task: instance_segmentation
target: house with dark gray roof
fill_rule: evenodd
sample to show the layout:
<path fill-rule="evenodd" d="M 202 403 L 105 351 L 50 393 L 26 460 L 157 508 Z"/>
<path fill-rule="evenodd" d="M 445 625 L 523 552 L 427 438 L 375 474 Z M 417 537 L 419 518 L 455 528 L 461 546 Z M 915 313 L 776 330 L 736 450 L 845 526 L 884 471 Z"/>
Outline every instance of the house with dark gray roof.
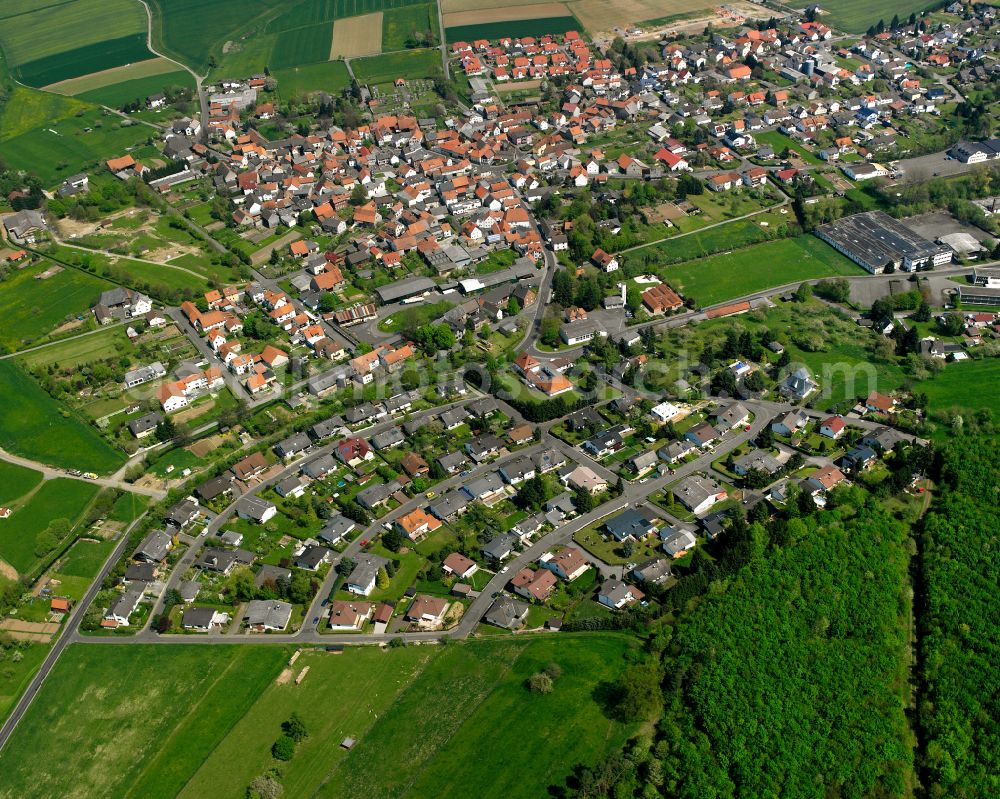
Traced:
<path fill-rule="evenodd" d="M 516 629 L 523 625 L 529 610 L 529 605 L 505 595 L 499 595 L 484 615 L 483 620 L 487 623 L 505 629 Z"/>
<path fill-rule="evenodd" d="M 274 449 L 276 454 L 282 459 L 286 459 L 305 452 L 312 448 L 313 442 L 306 433 L 296 433 L 275 445 Z"/>
<path fill-rule="evenodd" d="M 348 591 L 365 596 L 369 595 L 375 586 L 379 569 L 383 568 L 390 562 L 385 558 L 370 554 L 364 554 L 359 557 L 354 568 L 346 581 L 346 587 Z"/>
<path fill-rule="evenodd" d="M 656 532 L 655 522 L 645 514 L 634 508 L 628 508 L 621 513 L 607 520 L 605 526 L 609 534 L 620 542 L 630 539 L 639 539 Z"/>
<path fill-rule="evenodd" d="M 344 539 L 344 537 L 358 526 L 354 521 L 337 512 L 328 519 L 321 530 L 316 537 L 331 544 L 335 544 Z"/>
<path fill-rule="evenodd" d="M 510 533 L 502 533 L 494 538 L 489 542 L 480 548 L 484 557 L 499 563 L 514 553 L 519 542 L 518 537 Z"/>
<path fill-rule="evenodd" d="M 431 501 L 428 506 L 430 513 L 441 521 L 447 521 L 458 516 L 466 510 L 471 500 L 465 492 L 460 490 L 452 490 Z"/>
<path fill-rule="evenodd" d="M 172 547 L 172 537 L 162 530 L 153 530 L 143 539 L 133 553 L 133 559 L 153 563 L 158 563 L 163 561 Z"/>

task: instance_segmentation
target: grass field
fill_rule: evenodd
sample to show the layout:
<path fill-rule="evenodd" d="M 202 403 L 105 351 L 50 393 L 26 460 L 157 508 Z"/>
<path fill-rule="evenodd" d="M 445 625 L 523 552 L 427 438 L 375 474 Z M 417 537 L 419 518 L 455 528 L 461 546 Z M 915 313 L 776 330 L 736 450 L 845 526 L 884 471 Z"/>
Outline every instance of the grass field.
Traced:
<path fill-rule="evenodd" d="M 942 7 L 940 3 L 923 0 L 901 0 L 893 3 L 877 4 L 874 8 L 863 0 L 831 0 L 822 8 L 829 13 L 822 17 L 823 23 L 853 33 L 862 33 L 883 18 L 887 27 L 894 14 L 904 20 L 911 13 Z"/>
<path fill-rule="evenodd" d="M 531 36 L 539 36 L 547 34 L 561 34 L 567 31 L 580 29 L 580 24 L 573 16 L 553 16 L 530 19 L 518 19 L 507 21 L 488 22 L 466 25 L 449 25 L 447 16 L 445 20 L 447 41 L 452 42 L 479 39 L 495 40 L 508 36 L 516 37 Z"/>
<path fill-rule="evenodd" d="M 249 708 L 276 675 L 290 653 L 287 648 L 270 646 L 98 646 L 74 645 L 66 651 L 0 757 L 0 797 L 81 797 L 112 796 L 148 799 L 176 796 L 196 767 Z M 40 769 L 31 752 L 38 754 L 52 746 L 46 757 L 57 759 L 61 767 Z"/>
<path fill-rule="evenodd" d="M 986 359 L 949 364 L 938 374 L 918 384 L 915 390 L 924 392 L 928 395 L 929 405 L 937 414 L 945 418 L 950 417 L 953 412 L 967 414 L 984 408 L 990 410 L 995 418 L 1000 416 L 1000 397 L 995 390 L 983 390 L 983 386 L 995 386 L 1000 378 L 1000 359 Z"/>
<path fill-rule="evenodd" d="M 114 547 L 114 541 L 98 541 L 80 540 L 73 545 L 62 559 L 58 570 L 59 574 L 71 577 L 93 578 Z"/>
<path fill-rule="evenodd" d="M 624 252 L 620 257 L 624 263 L 636 263 L 653 268 L 658 265 L 676 263 L 704 257 L 715 253 L 747 246 L 765 241 L 768 235 L 754 219 L 738 220 L 702 231 L 698 231 L 648 246 Z"/>
<path fill-rule="evenodd" d="M 420 49 L 359 59 L 352 62 L 352 68 L 358 80 L 369 84 L 395 81 L 399 76 L 409 79 L 441 76 L 442 72 L 440 51 L 433 49 Z"/>
<path fill-rule="evenodd" d="M 321 22 L 332 22 L 337 19 L 384 11 L 390 16 L 400 9 L 415 5 L 425 4 L 427 0 L 302 0 L 274 19 L 266 27 L 266 32 L 272 33 Z"/>
<path fill-rule="evenodd" d="M 124 462 L 124 455 L 110 446 L 94 429 L 80 420 L 47 394 L 16 365 L 8 360 L 0 362 L 0 446 L 18 455 L 57 466 L 101 473 L 111 472 Z"/>
<path fill-rule="evenodd" d="M 278 82 L 278 91 L 285 99 L 318 91 L 324 91 L 334 95 L 350 85 L 350 76 L 343 61 L 334 61 L 307 65 L 283 70 L 278 70 L 273 73 Z"/>
<path fill-rule="evenodd" d="M 107 69 L 45 86 L 43 90 L 69 95 L 77 95 L 92 90 L 124 82 L 161 75 L 177 71 L 179 65 L 167 59 L 156 57 L 147 60 Z"/>
<path fill-rule="evenodd" d="M 144 142 L 150 137 L 151 129 L 143 125 L 132 124 L 111 113 L 73 99 L 46 93 L 32 93 L 44 99 L 29 98 L 33 110 L 26 117 L 18 117 L 16 123 L 8 125 L 8 119 L 14 116 L 9 109 L 0 121 L 0 155 L 9 167 L 36 173 L 45 186 L 54 186 L 70 175 L 95 168 L 108 158 L 123 154 L 129 148 Z M 16 102 L 23 92 L 17 88 L 7 109 L 19 107 Z M 46 107 L 54 113 L 46 117 Z"/>
<path fill-rule="evenodd" d="M 662 276 L 679 292 L 694 299 L 702 307 L 711 305 L 773 287 L 806 279 L 860 274 L 860 269 L 849 260 L 821 241 L 811 236 L 799 237 L 768 242 L 750 248 L 669 267 L 661 271 Z"/>
<path fill-rule="evenodd" d="M 40 86 L 105 69 L 152 58 L 145 44 L 146 18 L 141 5 L 131 0 L 74 0 L 67 2 L 34 3 L 27 0 L 8 0 L 0 17 L 0 42 L 12 71 L 19 80 L 33 86 Z"/>
<path fill-rule="evenodd" d="M 717 5 L 707 0 L 617 0 L 613 4 L 603 0 L 571 0 L 568 5 L 573 14 L 580 20 L 580 24 L 591 33 L 611 31 L 615 26 L 624 27 L 631 23 L 641 23 L 647 21 L 693 17 L 698 10 L 708 12 Z"/>
<path fill-rule="evenodd" d="M 102 292 L 113 285 L 100 278 L 72 269 L 66 269 L 44 280 L 39 280 L 34 277 L 54 265 L 51 261 L 44 260 L 39 264 L 14 272 L 0 286 L 0 304 L 4 309 L 0 316 L 0 346 L 12 351 L 27 344 L 41 341 L 54 329 L 68 319 L 87 314 Z"/>
<path fill-rule="evenodd" d="M 17 361 L 29 368 L 57 366 L 61 369 L 70 370 L 81 365 L 118 356 L 132 349 L 122 325 L 100 329 L 88 335 L 66 339 L 18 357 Z"/>
<path fill-rule="evenodd" d="M 388 51 L 404 49 L 411 34 L 416 31 L 430 31 L 438 35 L 438 17 L 435 4 L 422 4 L 399 9 L 383 15 L 382 22 L 382 51 Z"/>
<path fill-rule="evenodd" d="M 37 471 L 2 461 L 0 461 L 0 505 L 7 505 L 31 491 L 41 480 L 42 475 Z"/>
<path fill-rule="evenodd" d="M 52 520 L 64 518 L 75 523 L 97 493 L 98 487 L 79 480 L 58 478 L 45 482 L 24 506 L 16 510 L 0 527 L 0 557 L 22 573 L 28 572 L 41 560 L 35 552 L 36 541 L 39 535 Z"/>
<path fill-rule="evenodd" d="M 158 93 L 169 87 L 177 87 L 194 88 L 194 80 L 187 71 L 176 70 L 144 77 L 125 80 L 108 85 L 85 90 L 76 95 L 80 99 L 90 102 L 117 108 L 139 99 L 143 100 L 150 95 Z"/>
<path fill-rule="evenodd" d="M 92 266 L 97 274 L 107 277 L 113 281 L 127 284 L 160 299 L 170 299 L 175 291 L 189 291 L 195 295 L 204 293 L 210 288 L 208 278 L 164 265 L 118 256 L 110 256 L 80 248 L 57 245 L 52 253 L 53 257 L 61 261 L 78 266 Z"/>

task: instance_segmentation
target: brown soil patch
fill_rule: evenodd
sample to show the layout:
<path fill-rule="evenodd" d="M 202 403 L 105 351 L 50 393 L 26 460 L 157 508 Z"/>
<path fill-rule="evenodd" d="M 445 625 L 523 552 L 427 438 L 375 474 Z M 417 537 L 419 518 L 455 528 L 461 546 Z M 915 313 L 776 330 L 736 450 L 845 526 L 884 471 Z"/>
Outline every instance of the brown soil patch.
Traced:
<path fill-rule="evenodd" d="M 15 568 L 5 561 L 0 560 L 0 577 L 2 577 L 14 581 L 18 580 L 19 575 Z"/>
<path fill-rule="evenodd" d="M 251 257 L 252 265 L 258 265 L 267 261 L 270 257 L 272 250 L 287 246 L 294 241 L 298 240 L 301 236 L 300 231 L 292 231 L 277 240 L 255 252 Z"/>
<path fill-rule="evenodd" d="M 188 447 L 190 452 L 198 457 L 203 457 L 216 449 L 226 441 L 227 435 L 218 434 L 198 441 Z"/>
<path fill-rule="evenodd" d="M 329 59 L 350 58 L 381 54 L 383 12 L 376 12 L 336 20 L 334 24 Z"/>
<path fill-rule="evenodd" d="M 283 685 L 288 683 L 292 680 L 294 672 L 293 668 L 285 668 L 281 672 L 276 679 L 276 685 Z"/>
<path fill-rule="evenodd" d="M 444 17 L 444 24 L 446 28 L 451 27 L 520 20 L 541 19 L 553 17 L 569 16 L 570 12 L 566 4 L 558 2 L 547 2 L 527 5 L 511 6 L 507 3 L 490 7 L 483 7 L 472 10 L 462 10 L 446 13 Z"/>
<path fill-rule="evenodd" d="M 7 631 L 14 632 L 49 635 L 56 633 L 59 629 L 59 624 L 50 622 L 33 622 L 8 618 L 0 621 L 0 629 Z"/>
<path fill-rule="evenodd" d="M 173 418 L 175 422 L 186 422 L 201 416 L 214 408 L 215 401 L 210 399 L 209 401 L 188 408 L 175 414 Z"/>
<path fill-rule="evenodd" d="M 83 320 L 74 319 L 56 328 L 50 335 L 57 335 L 76 329 L 84 324 Z"/>
<path fill-rule="evenodd" d="M 528 91 L 538 89 L 542 83 L 540 79 L 523 81 L 496 83 L 495 88 L 496 92 L 502 94 L 523 91 Z"/>

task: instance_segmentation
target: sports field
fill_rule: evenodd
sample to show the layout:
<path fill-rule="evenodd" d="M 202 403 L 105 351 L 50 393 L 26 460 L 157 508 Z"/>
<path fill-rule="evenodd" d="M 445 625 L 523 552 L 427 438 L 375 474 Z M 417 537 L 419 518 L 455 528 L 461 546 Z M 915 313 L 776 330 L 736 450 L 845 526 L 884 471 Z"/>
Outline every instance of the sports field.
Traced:
<path fill-rule="evenodd" d="M 358 80 L 368 84 L 390 82 L 400 77 L 408 79 L 440 76 L 442 71 L 440 51 L 433 49 L 421 49 L 389 54 L 359 59 L 352 62 L 352 68 Z"/>
<path fill-rule="evenodd" d="M 860 268 L 828 245 L 812 236 L 801 236 L 796 238 L 772 241 L 729 253 L 667 267 L 659 273 L 683 296 L 692 298 L 702 307 L 715 304 L 770 288 L 806 279 L 861 274 Z"/>
<path fill-rule="evenodd" d="M 397 649 L 351 648 L 339 655 L 305 651 L 288 674 L 276 680 L 292 650 L 281 646 L 73 646 L 65 653 L 0 757 L 0 797 L 83 797 L 96 796 L 243 799 L 250 782 L 275 764 L 269 749 L 280 733 L 280 724 L 294 711 L 302 717 L 309 735 L 281 769 L 284 796 L 443 797 L 531 799 L 546 795 L 550 785 L 563 786 L 577 764 L 595 762 L 621 745 L 631 729 L 606 717 L 595 696 L 625 668 L 625 651 L 634 644 L 622 635 L 509 637 Z M 532 694 L 524 681 L 553 661 L 562 669 L 551 694 Z M 349 735 L 359 741 L 350 753 L 338 746 Z M 61 768 L 38 770 L 38 763 L 57 760 Z M 308 667 L 300 685 L 292 679 Z"/>
<path fill-rule="evenodd" d="M 111 472 L 125 462 L 124 454 L 110 446 L 96 431 L 43 391 L 32 379 L 10 360 L 2 360 L 0 364 L 0 446 L 9 451 L 27 458 L 61 467 L 104 473 Z"/>
<path fill-rule="evenodd" d="M 0 15 L 0 41 L 12 72 L 21 81 L 33 86 L 41 86 L 102 70 L 148 59 L 153 57 L 146 47 L 146 17 L 141 5 L 133 0 L 69 0 L 61 2 L 39 4 L 28 0 L 7 0 Z"/>
<path fill-rule="evenodd" d="M 254 702 L 287 660 L 291 650 L 273 646 L 203 646 L 73 645 L 63 655 L 0 758 L 0 796 L 21 799 L 25 796 L 79 798 L 106 796 L 139 799 L 177 796 L 192 772 Z M 41 768 L 34 752 L 52 746 L 48 754 L 60 767 Z"/>
<path fill-rule="evenodd" d="M 3 311 L 0 315 L 0 344 L 9 352 L 43 340 L 46 336 L 68 319 L 87 314 L 102 292 L 113 285 L 101 278 L 71 269 L 65 269 L 43 280 L 35 278 L 56 264 L 43 259 L 39 264 L 17 271 L 12 271 L 0 287 Z"/>
<path fill-rule="evenodd" d="M 16 509 L 14 513 L 0 525 L 0 557 L 22 574 L 27 573 L 40 562 L 45 553 L 39 555 L 36 551 L 36 542 L 49 523 L 56 519 L 67 519 L 72 525 L 77 522 L 98 492 L 97 486 L 78 480 L 58 478 L 43 483 L 26 504 Z"/>
<path fill-rule="evenodd" d="M 339 19 L 334 22 L 332 43 L 329 50 L 329 56 L 331 60 L 339 58 L 353 58 L 361 56 L 376 55 L 381 52 L 383 33 L 383 12 L 376 12 L 367 14 Z"/>

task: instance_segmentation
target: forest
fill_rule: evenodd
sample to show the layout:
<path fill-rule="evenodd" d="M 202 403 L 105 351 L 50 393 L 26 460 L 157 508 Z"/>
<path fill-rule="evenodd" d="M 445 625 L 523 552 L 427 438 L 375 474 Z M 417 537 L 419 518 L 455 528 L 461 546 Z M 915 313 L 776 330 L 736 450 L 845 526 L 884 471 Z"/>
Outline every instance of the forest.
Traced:
<path fill-rule="evenodd" d="M 934 504 L 925 518 L 921 537 L 923 593 L 919 599 L 920 681 L 919 720 L 922 742 L 918 763 L 928 798 L 1000 796 L 1000 678 L 997 667 L 1000 662 L 1000 605 L 997 592 L 1000 581 L 1000 473 L 996 465 L 996 435 L 981 431 L 952 439 L 940 450 L 939 491 Z"/>

